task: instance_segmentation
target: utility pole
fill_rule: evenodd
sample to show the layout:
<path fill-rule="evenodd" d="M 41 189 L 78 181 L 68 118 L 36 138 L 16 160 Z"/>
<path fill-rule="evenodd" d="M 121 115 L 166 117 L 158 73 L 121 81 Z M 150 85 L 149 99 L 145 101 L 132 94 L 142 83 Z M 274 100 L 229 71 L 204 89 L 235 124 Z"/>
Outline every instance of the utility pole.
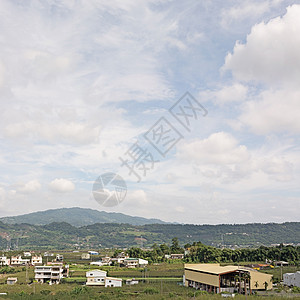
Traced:
<path fill-rule="evenodd" d="M 28 265 L 26 262 L 26 283 L 28 283 Z"/>
<path fill-rule="evenodd" d="M 141 250 L 143 247 L 143 243 L 142 234 L 140 239 L 141 243 Z"/>

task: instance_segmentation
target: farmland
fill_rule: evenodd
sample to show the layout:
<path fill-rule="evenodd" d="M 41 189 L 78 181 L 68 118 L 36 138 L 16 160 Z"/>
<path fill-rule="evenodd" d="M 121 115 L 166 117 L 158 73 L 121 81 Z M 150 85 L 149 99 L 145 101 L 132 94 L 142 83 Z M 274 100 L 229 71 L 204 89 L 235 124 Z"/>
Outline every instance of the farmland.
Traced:
<path fill-rule="evenodd" d="M 206 293 L 182 286 L 183 264 L 182 260 L 177 260 L 151 264 L 145 268 L 139 268 L 129 269 L 117 266 L 107 266 L 99 267 L 90 265 L 90 260 L 86 261 L 80 259 L 82 252 L 74 253 L 71 251 L 65 251 L 64 255 L 66 262 L 70 264 L 70 274 L 69 278 L 63 279 L 61 284 L 51 286 L 47 284 L 39 284 L 34 281 L 34 267 L 16 267 L 15 273 L 9 274 L 2 274 L 0 278 L 0 293 L 7 293 L 7 296 L 0 296 L 0 299 L 85 299 L 190 299 L 221 299 L 221 295 L 215 295 Z M 135 278 L 139 280 L 139 285 L 129 286 L 123 284 L 122 288 L 115 288 L 95 287 L 85 286 L 86 279 L 85 274 L 87 270 L 98 269 L 107 271 L 109 276 L 118 277 L 124 280 L 131 278 Z M 282 299 L 281 295 L 288 296 L 297 296 L 297 294 L 287 293 L 286 290 L 275 288 L 274 291 L 266 293 L 263 298 Z M 7 277 L 18 277 L 18 282 L 14 285 L 9 285 L 5 284 Z M 275 268 L 263 272 L 268 272 L 276 277 L 280 278 L 280 268 Z M 295 266 L 283 267 L 283 273 L 300 270 L 300 268 Z M 262 299 L 261 295 L 252 295 L 249 299 Z M 244 299 L 245 295 L 237 295 L 234 299 Z"/>

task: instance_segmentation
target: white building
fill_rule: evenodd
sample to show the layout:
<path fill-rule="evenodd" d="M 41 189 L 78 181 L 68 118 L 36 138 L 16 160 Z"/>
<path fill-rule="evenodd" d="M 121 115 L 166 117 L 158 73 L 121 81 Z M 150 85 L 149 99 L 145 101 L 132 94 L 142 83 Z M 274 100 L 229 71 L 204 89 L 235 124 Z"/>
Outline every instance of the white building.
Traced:
<path fill-rule="evenodd" d="M 122 285 L 122 279 L 119 278 L 107 277 L 107 272 L 100 270 L 93 270 L 86 272 L 86 274 L 87 280 L 86 285 L 91 286 L 96 286 L 115 287 L 121 287 Z"/>
<path fill-rule="evenodd" d="M 111 258 L 108 256 L 106 256 L 102 258 L 101 261 L 103 265 L 111 265 Z"/>
<path fill-rule="evenodd" d="M 129 255 L 124 252 L 122 252 L 118 254 L 117 257 L 113 258 L 110 259 L 110 262 L 112 262 L 116 264 L 124 264 L 124 260 L 129 258 Z"/>
<path fill-rule="evenodd" d="M 49 284 L 58 284 L 62 278 L 67 277 L 68 275 L 68 271 L 69 269 L 67 264 L 64 268 L 62 264 L 56 264 L 58 263 L 51 265 L 35 266 L 35 280 L 40 283 L 44 283 L 49 282 Z"/>
<path fill-rule="evenodd" d="M 0 266 L 5 266 L 10 265 L 10 259 L 5 256 L 0 256 Z"/>
<path fill-rule="evenodd" d="M 8 277 L 7 279 L 7 283 L 8 285 L 12 285 L 16 283 L 18 280 L 16 277 Z"/>
<path fill-rule="evenodd" d="M 56 257 L 56 261 L 58 262 L 62 262 L 64 258 L 63 255 L 57 254 Z"/>
<path fill-rule="evenodd" d="M 287 273 L 283 274 L 283 283 L 288 286 L 295 286 L 300 287 L 300 271 L 298 271 L 294 273 Z"/>
<path fill-rule="evenodd" d="M 33 265 L 37 265 L 40 264 L 41 266 L 42 262 L 42 257 L 41 255 L 39 256 L 32 256 L 31 260 L 31 264 Z"/>
<path fill-rule="evenodd" d="M 86 285 L 100 285 L 104 286 L 105 284 L 105 279 L 107 275 L 107 273 L 106 271 L 96 270 L 92 270 L 87 272 L 86 271 L 86 276 L 87 280 Z"/>
<path fill-rule="evenodd" d="M 139 283 L 139 281 L 133 278 L 131 279 L 127 279 L 126 281 L 126 285 L 134 285 Z"/>
<path fill-rule="evenodd" d="M 84 253 L 81 255 L 81 259 L 84 260 L 89 260 L 91 258 L 89 253 Z"/>
<path fill-rule="evenodd" d="M 148 265 L 148 261 L 143 259 L 137 258 L 127 258 L 126 260 L 125 258 L 123 264 L 128 268 L 144 267 Z"/>
<path fill-rule="evenodd" d="M 103 266 L 103 265 L 102 261 L 94 261 L 96 262 L 91 262 L 90 265 Z"/>
<path fill-rule="evenodd" d="M 19 256 L 12 256 L 11 259 L 10 264 L 14 266 L 15 264 L 15 266 L 20 265 L 25 265 L 30 263 L 30 259 L 24 259 L 20 256 L 22 255 L 17 255 Z"/>
<path fill-rule="evenodd" d="M 105 279 L 105 287 L 122 287 L 122 279 L 119 278 L 107 277 Z"/>

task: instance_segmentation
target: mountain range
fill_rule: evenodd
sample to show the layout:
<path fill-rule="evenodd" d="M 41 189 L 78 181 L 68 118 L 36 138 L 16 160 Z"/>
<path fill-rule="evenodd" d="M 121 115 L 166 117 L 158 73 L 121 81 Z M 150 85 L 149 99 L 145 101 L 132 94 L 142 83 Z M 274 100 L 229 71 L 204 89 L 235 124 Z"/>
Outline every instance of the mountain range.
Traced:
<path fill-rule="evenodd" d="M 101 211 L 90 209 L 75 207 L 71 208 L 52 209 L 44 211 L 40 211 L 22 215 L 8 217 L 4 217 L 0 218 L 0 221 L 7 224 L 18 224 L 25 223 L 35 225 L 44 225 L 49 224 L 53 222 L 65 222 L 77 227 L 85 226 L 97 223 L 115 223 L 120 224 L 124 223 L 132 225 L 160 224 L 168 224 L 162 220 L 156 219 L 149 219 L 141 217 L 131 216 L 125 214 L 119 213 Z"/>
<path fill-rule="evenodd" d="M 171 244 L 172 238 L 177 237 L 181 245 L 200 241 L 205 244 L 220 247 L 257 247 L 263 245 L 268 246 L 283 243 L 300 244 L 300 222 L 271 223 L 263 224 L 259 223 L 245 224 L 194 225 L 188 224 L 167 223 L 157 219 L 150 219 L 134 217 L 119 213 L 112 213 L 75 207 L 49 210 L 17 216 L 0 218 L 0 250 L 11 249 L 11 250 L 24 249 L 83 249 L 105 247 L 150 247 L 154 244 Z"/>

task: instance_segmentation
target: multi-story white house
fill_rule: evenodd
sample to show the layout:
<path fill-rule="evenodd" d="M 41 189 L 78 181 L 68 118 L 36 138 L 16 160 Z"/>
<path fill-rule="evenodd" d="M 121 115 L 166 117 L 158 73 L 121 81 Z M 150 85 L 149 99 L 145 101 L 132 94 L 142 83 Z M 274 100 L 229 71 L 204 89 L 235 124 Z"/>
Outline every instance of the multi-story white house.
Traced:
<path fill-rule="evenodd" d="M 41 265 L 42 263 L 42 256 L 40 255 L 38 256 L 37 254 L 36 256 L 32 256 L 31 260 L 31 264 L 34 265 Z"/>
<path fill-rule="evenodd" d="M 129 268 L 144 267 L 148 265 L 148 261 L 143 259 L 137 258 L 126 258 L 123 263 L 125 267 Z"/>
<path fill-rule="evenodd" d="M 122 285 L 122 279 L 119 278 L 107 277 L 107 273 L 106 271 L 98 270 L 93 270 L 86 272 L 86 274 L 87 280 L 86 285 L 92 286 L 96 286 L 115 287 L 121 287 Z"/>
<path fill-rule="evenodd" d="M 96 270 L 92 270 L 87 272 L 86 271 L 86 276 L 87 280 L 86 285 L 100 285 L 104 286 L 105 284 L 105 279 L 107 275 L 107 273 L 106 271 Z"/>
<path fill-rule="evenodd" d="M 10 259 L 5 256 L 0 256 L 0 266 L 6 266 L 10 265 Z"/>
<path fill-rule="evenodd" d="M 56 264 L 47 265 L 39 266 L 35 266 L 35 280 L 40 283 L 44 283 L 49 282 L 49 284 L 56 284 L 60 283 L 61 279 L 68 276 L 68 268 L 67 264 L 64 268 L 63 264 L 56 263 Z"/>
<path fill-rule="evenodd" d="M 30 259 L 24 259 L 20 256 L 22 255 L 18 255 L 16 256 L 12 256 L 11 259 L 10 263 L 12 266 L 16 265 L 14 266 L 21 265 L 25 265 L 30 263 Z"/>
<path fill-rule="evenodd" d="M 129 254 L 128 256 L 125 252 L 122 252 L 118 254 L 117 257 L 113 258 L 110 259 L 110 262 L 112 262 L 116 264 L 123 264 L 125 259 L 128 259 L 129 258 Z"/>
<path fill-rule="evenodd" d="M 56 257 L 56 261 L 58 262 L 62 262 L 64 259 L 63 255 L 57 254 Z"/>

